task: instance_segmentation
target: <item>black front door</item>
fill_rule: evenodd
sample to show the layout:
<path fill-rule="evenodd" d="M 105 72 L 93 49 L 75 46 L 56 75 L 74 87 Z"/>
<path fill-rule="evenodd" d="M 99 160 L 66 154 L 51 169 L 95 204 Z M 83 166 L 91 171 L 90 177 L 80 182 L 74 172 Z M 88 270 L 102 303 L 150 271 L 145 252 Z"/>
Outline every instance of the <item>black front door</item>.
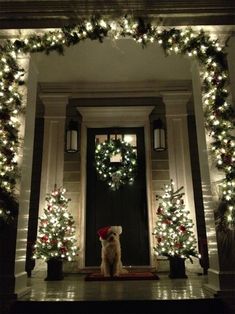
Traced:
<path fill-rule="evenodd" d="M 86 251 L 85 262 L 86 266 L 99 266 L 101 262 L 101 245 L 97 234 L 97 230 L 105 226 L 120 225 L 123 231 L 120 237 L 122 252 L 122 261 L 124 266 L 138 266 L 149 265 L 149 248 L 148 221 L 146 191 L 145 160 L 144 128 L 110 128 L 100 129 L 88 129 L 87 138 L 87 188 L 86 211 Z M 117 191 L 112 191 L 109 187 L 106 182 L 100 180 L 98 176 L 94 165 L 95 149 L 97 141 L 101 141 L 112 138 L 114 135 L 125 140 L 130 138 L 133 142 L 132 145 L 136 148 L 137 154 L 137 173 L 133 185 L 123 185 Z"/>

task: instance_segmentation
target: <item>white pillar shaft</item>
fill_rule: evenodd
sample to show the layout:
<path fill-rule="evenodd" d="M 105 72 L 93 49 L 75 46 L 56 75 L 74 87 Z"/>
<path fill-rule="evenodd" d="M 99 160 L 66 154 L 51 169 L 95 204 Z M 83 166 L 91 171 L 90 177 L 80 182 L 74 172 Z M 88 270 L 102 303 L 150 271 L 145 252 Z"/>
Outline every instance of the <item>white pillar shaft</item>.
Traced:
<path fill-rule="evenodd" d="M 204 116 L 202 104 L 201 83 L 198 64 L 194 62 L 191 69 L 192 75 L 195 115 L 196 125 L 198 144 L 199 160 L 201 176 L 204 208 L 206 226 L 207 240 L 208 244 L 209 264 L 208 276 L 209 278 L 209 285 L 213 287 L 216 290 L 220 290 L 219 275 L 219 265 L 218 248 L 217 243 L 215 226 L 214 213 L 215 201 L 213 200 L 211 186 L 211 180 L 209 164 L 208 151 L 208 145 L 206 139 L 206 134 L 204 120 Z"/>
<path fill-rule="evenodd" d="M 26 254 L 27 244 L 28 219 L 29 215 L 30 192 L 31 188 L 31 179 L 33 155 L 34 134 L 35 120 L 36 103 L 37 87 L 37 77 L 38 73 L 36 68 L 32 61 L 27 57 L 26 57 L 19 60 L 20 65 L 21 63 L 27 74 L 26 83 L 23 90 L 26 103 L 26 112 L 24 120 L 22 119 L 20 136 L 24 137 L 20 159 L 21 167 L 21 176 L 19 184 L 19 211 L 17 231 L 16 253 L 15 264 L 15 291 L 17 295 L 23 294 L 27 289 L 27 275 L 25 271 Z"/>

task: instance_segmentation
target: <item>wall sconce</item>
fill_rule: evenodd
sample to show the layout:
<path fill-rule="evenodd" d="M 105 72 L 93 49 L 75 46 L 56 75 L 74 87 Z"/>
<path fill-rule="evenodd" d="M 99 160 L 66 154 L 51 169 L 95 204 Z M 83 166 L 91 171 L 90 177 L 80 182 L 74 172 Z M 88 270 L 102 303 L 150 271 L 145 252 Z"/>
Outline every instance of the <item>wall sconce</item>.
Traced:
<path fill-rule="evenodd" d="M 153 121 L 153 147 L 155 151 L 164 151 L 166 148 L 166 140 L 165 129 L 163 128 L 163 124 L 161 119 L 156 119 L 158 120 Z"/>
<path fill-rule="evenodd" d="M 78 152 L 78 125 L 76 121 L 72 120 L 70 120 L 66 133 L 66 152 L 70 153 L 74 153 Z"/>

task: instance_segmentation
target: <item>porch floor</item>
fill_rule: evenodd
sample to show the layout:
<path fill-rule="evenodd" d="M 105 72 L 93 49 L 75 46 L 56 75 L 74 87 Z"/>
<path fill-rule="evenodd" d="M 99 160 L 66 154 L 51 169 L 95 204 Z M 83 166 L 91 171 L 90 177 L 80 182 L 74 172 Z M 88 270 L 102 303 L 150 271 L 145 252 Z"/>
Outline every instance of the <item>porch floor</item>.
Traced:
<path fill-rule="evenodd" d="M 29 292 L 18 299 L 20 301 L 85 301 L 126 300 L 170 300 L 203 299 L 214 298 L 214 295 L 206 289 L 204 285 L 207 283 L 207 275 L 200 275 L 188 272 L 188 279 L 171 279 L 168 277 L 168 273 L 158 272 L 159 280 L 153 280 L 117 281 L 85 281 L 85 274 L 65 274 L 63 281 L 45 281 L 46 273 L 45 271 L 32 272 L 32 277 L 28 279 Z"/>
<path fill-rule="evenodd" d="M 33 276 L 28 279 L 28 285 L 31 289 L 28 293 L 18 299 L 12 307 L 10 314 L 97 314 L 167 314 L 182 313 L 186 312 L 192 314 L 233 314 L 233 310 L 229 311 L 227 306 L 221 299 L 216 297 L 204 286 L 207 282 L 207 276 L 188 272 L 187 271 L 188 279 L 169 279 L 168 273 L 158 272 L 159 280 L 107 281 L 85 281 L 86 274 L 82 273 L 78 274 L 65 274 L 63 281 L 45 281 L 46 272 L 41 271 L 39 272 L 33 272 Z"/>

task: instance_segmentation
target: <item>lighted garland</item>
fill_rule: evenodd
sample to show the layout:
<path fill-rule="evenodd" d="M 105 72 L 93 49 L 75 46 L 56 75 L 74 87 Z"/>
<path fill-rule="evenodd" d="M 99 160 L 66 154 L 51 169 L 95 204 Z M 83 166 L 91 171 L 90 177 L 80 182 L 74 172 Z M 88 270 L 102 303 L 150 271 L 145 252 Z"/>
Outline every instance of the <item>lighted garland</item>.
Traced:
<path fill-rule="evenodd" d="M 6 201 L 1 202 L 0 216 L 4 216 L 11 209 L 8 205 L 14 197 L 14 193 L 17 175 L 17 166 L 15 158 L 19 144 L 18 137 L 18 125 L 16 119 L 23 105 L 18 88 L 23 70 L 18 67 L 17 56 L 23 53 L 43 52 L 48 53 L 55 50 L 62 55 L 64 47 L 68 47 L 87 39 L 103 41 L 105 37 L 116 39 L 124 37 L 132 38 L 143 46 L 156 42 L 162 46 L 166 54 L 176 53 L 195 58 L 199 61 L 201 68 L 201 75 L 203 90 L 203 104 L 205 116 L 205 126 L 212 139 L 211 148 L 215 156 L 217 168 L 223 171 L 225 175 L 224 181 L 221 186 L 222 190 L 221 200 L 227 204 L 226 216 L 228 225 L 235 227 L 235 139 L 232 133 L 234 129 L 234 113 L 231 105 L 227 100 L 229 94 L 227 88 L 228 83 L 226 57 L 223 47 L 202 30 L 198 31 L 188 28 L 180 30 L 174 28 L 166 29 L 150 23 L 145 23 L 142 19 L 134 20 L 125 17 L 114 21 L 108 21 L 98 18 L 80 21 L 77 25 L 53 31 L 45 32 L 40 35 L 34 34 L 14 40 L 6 40 L 0 48 L 0 114 L 1 118 L 0 133 L 0 193 L 5 195 Z"/>
<path fill-rule="evenodd" d="M 137 157 L 135 152 L 130 144 L 124 141 L 118 139 L 102 142 L 104 143 L 96 145 L 95 156 L 95 165 L 99 178 L 103 181 L 107 182 L 108 186 L 114 191 L 119 189 L 123 185 L 128 184 L 132 184 L 136 173 L 137 165 Z M 111 158 L 116 156 L 120 156 L 120 162 L 113 162 Z"/>
<path fill-rule="evenodd" d="M 17 178 L 19 174 L 16 159 L 17 150 L 19 145 L 18 128 L 19 130 L 18 116 L 22 108 L 22 98 L 18 90 L 18 88 L 21 83 L 21 77 L 23 70 L 18 65 L 16 61 L 16 55 L 11 46 L 7 43 L 4 47 L 0 47 L 0 122 L 0 197 L 0 217 L 5 221 L 9 221 L 17 214 L 18 206 L 14 193 Z"/>

